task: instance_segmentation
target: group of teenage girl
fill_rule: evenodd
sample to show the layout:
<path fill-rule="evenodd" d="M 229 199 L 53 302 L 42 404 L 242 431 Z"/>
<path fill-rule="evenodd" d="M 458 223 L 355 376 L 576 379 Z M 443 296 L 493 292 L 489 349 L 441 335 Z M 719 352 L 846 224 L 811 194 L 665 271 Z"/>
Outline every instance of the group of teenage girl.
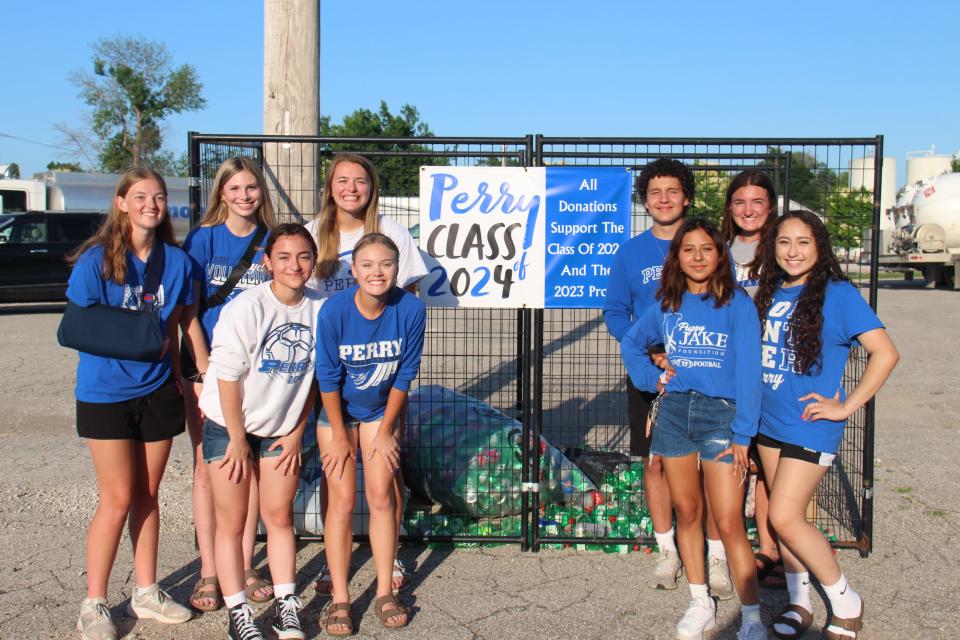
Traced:
<path fill-rule="evenodd" d="M 768 638 L 759 610 L 759 583 L 781 564 L 790 600 L 770 625 L 777 638 L 799 639 L 813 623 L 810 580 L 816 578 L 829 600 L 830 614 L 822 633 L 829 640 L 856 639 L 863 625 L 864 603 L 843 575 L 826 537 L 805 518 L 808 504 L 837 455 L 847 418 L 877 394 L 900 358 L 880 320 L 841 270 L 822 219 L 806 210 L 790 210 L 777 218 L 777 198 L 772 180 L 761 170 L 742 171 L 729 183 L 720 229 L 708 221 L 685 217 L 696 188 L 691 169 L 677 160 L 662 158 L 645 165 L 635 187 L 652 219 L 652 227 L 623 244 L 611 269 L 603 315 L 610 333 L 619 341 L 627 374 L 631 453 L 643 458 L 645 490 L 659 552 L 649 586 L 672 590 L 685 572 L 692 600 L 676 626 L 677 639 L 699 639 L 716 624 L 716 601 L 738 596 L 741 606 L 740 640 Z M 744 527 L 744 492 L 751 466 L 759 472 L 755 500 L 760 550 L 754 555 Z M 858 384 L 847 393 L 841 381 L 849 353 L 854 346 L 861 346 L 869 359 Z"/>
<path fill-rule="evenodd" d="M 353 634 L 348 582 L 358 455 L 363 455 L 364 485 L 370 512 L 370 537 L 377 577 L 374 613 L 388 630 L 406 626 L 409 613 L 396 596 L 409 578 L 396 556 L 401 507 L 400 446 L 407 393 L 419 370 L 426 319 L 425 306 L 411 291 L 427 271 L 407 228 L 379 214 L 375 168 L 363 157 L 343 153 L 330 161 L 323 188 L 321 211 L 310 225 L 277 224 L 263 172 L 245 157 L 229 158 L 218 169 L 203 220 L 177 248 L 166 207 L 167 189 L 162 177 L 150 169 L 132 169 L 121 175 L 109 213 L 98 233 L 75 251 L 67 298 L 80 306 L 99 304 L 156 312 L 166 329 L 165 354 L 157 362 L 133 362 L 80 352 L 76 386 L 78 434 L 89 444 L 100 497 L 87 536 L 87 591 L 76 627 L 85 640 L 114 640 L 118 635 L 106 600 L 108 583 L 125 521 L 133 544 L 135 584 L 127 609 L 131 616 L 172 624 L 187 622 L 194 614 L 158 587 L 159 488 L 173 439 L 187 427 L 194 452 L 193 502 L 200 575 L 189 602 L 194 610 L 213 611 L 225 606 L 228 638 L 254 640 L 265 638 L 249 603 L 275 600 L 272 630 L 282 639 L 305 638 L 299 615 L 303 605 L 296 593 L 296 549 L 291 510 L 300 475 L 302 437 L 306 429 L 314 429 L 325 475 L 325 563 L 315 589 L 333 598 L 321 625 L 332 636 Z M 259 521 L 266 527 L 269 582 L 253 565 L 254 544 Z M 156 296 L 142 295 L 150 255 L 163 255 L 163 270 Z"/>
<path fill-rule="evenodd" d="M 90 449 L 100 497 L 87 536 L 87 592 L 76 627 L 86 640 L 113 640 L 118 636 L 105 595 L 125 522 L 133 545 L 135 584 L 127 609 L 130 615 L 166 623 L 185 623 L 193 613 L 158 587 L 159 488 L 174 436 L 188 429 L 194 452 L 193 503 L 200 573 L 189 603 L 193 609 L 210 612 L 225 606 L 229 639 L 256 640 L 265 637 L 248 603 L 275 600 L 272 628 L 279 638 L 303 638 L 296 584 L 296 550 L 291 510 L 299 478 L 303 433 L 314 428 L 325 475 L 323 502 L 326 559 L 314 588 L 332 599 L 320 624 L 333 637 L 354 633 L 348 582 L 358 455 L 362 455 L 376 580 L 375 614 L 388 630 L 406 626 L 410 614 L 396 596 L 409 579 L 396 554 L 402 506 L 400 449 L 407 392 L 418 372 L 425 326 L 425 307 L 413 292 L 427 270 L 407 228 L 378 213 L 377 172 L 364 157 L 343 154 L 332 158 L 323 186 L 321 211 L 309 225 L 277 224 L 263 173 L 248 158 L 229 158 L 218 168 L 204 217 L 179 249 L 167 211 L 165 180 L 151 169 L 133 169 L 122 175 L 104 225 L 74 253 L 67 295 L 72 303 L 153 310 L 167 327 L 166 353 L 154 363 L 78 354 L 76 428 Z M 692 600 L 677 626 L 677 638 L 698 638 L 715 625 L 716 599 L 740 598 L 743 640 L 767 637 L 759 613 L 758 579 L 782 562 L 790 602 L 772 623 L 778 638 L 798 638 L 811 626 L 810 575 L 824 587 L 832 612 L 823 635 L 833 640 L 856 638 L 863 621 L 863 601 L 847 583 L 823 535 L 805 519 L 806 507 L 837 453 L 847 418 L 875 395 L 898 361 L 897 352 L 877 316 L 843 275 L 821 219 L 803 210 L 777 217 L 774 185 L 762 171 L 744 171 L 729 184 L 722 226 L 685 217 L 694 196 L 693 174 L 683 163 L 663 157 L 645 166 L 636 183 L 653 226 L 621 246 L 612 268 L 603 317 L 619 343 L 627 371 L 632 454 L 643 457 L 644 486 L 659 549 L 650 587 L 674 590 L 685 572 Z M 745 479 L 751 464 L 761 472 L 755 499 L 761 553 L 753 554 L 742 519 Z M 849 349 L 861 345 L 869 357 L 859 384 L 846 395 L 841 380 Z M 142 295 L 147 264 L 162 242 L 162 280 L 155 296 Z M 259 520 L 266 526 L 269 582 L 252 564 Z"/>

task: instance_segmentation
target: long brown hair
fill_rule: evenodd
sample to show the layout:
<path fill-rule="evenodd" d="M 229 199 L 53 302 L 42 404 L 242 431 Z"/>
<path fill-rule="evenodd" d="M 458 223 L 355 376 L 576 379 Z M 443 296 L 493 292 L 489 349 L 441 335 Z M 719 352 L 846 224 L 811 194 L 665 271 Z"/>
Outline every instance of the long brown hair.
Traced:
<path fill-rule="evenodd" d="M 782 283 L 786 273 L 779 265 L 776 258 L 776 242 L 779 231 L 784 222 L 796 218 L 809 228 L 814 239 L 817 252 L 817 262 L 810 272 L 788 323 L 787 335 L 795 354 L 795 365 L 800 373 L 812 374 L 819 370 L 822 362 L 822 348 L 823 306 L 829 281 L 848 281 L 832 249 L 827 228 L 817 216 L 805 210 L 792 210 L 779 218 L 761 239 L 763 263 L 759 265 L 760 277 L 755 302 L 762 323 L 764 323 L 772 302 L 774 292 Z"/>
<path fill-rule="evenodd" d="M 680 268 L 679 255 L 684 238 L 689 233 L 698 229 L 704 231 L 714 243 L 718 261 L 717 268 L 707 281 L 707 289 L 703 296 L 704 300 L 713 297 L 716 309 L 727 304 L 733 296 L 736 285 L 732 270 L 728 248 L 715 225 L 705 219 L 695 218 L 687 218 L 674 236 L 663 266 L 660 285 L 656 293 L 656 299 L 660 301 L 661 310 L 675 312 L 680 309 L 684 293 L 688 291 L 686 276 Z"/>
<path fill-rule="evenodd" d="M 740 231 L 733 217 L 731 205 L 734 194 L 741 188 L 748 186 L 756 186 L 761 188 L 766 192 L 770 209 L 766 219 L 760 230 L 760 239 L 776 224 L 777 196 L 773 181 L 767 173 L 760 169 L 748 169 L 737 174 L 731 181 L 726 192 L 723 216 L 720 229 L 721 235 L 726 243 L 730 246 Z M 758 246 L 754 257 L 749 266 L 749 276 L 752 280 L 759 276 L 759 267 L 762 261 L 762 241 Z"/>
<path fill-rule="evenodd" d="M 333 198 L 333 176 L 336 168 L 340 163 L 347 162 L 360 165 L 367 175 L 370 185 L 370 196 L 364 212 L 364 234 L 380 232 L 380 225 L 378 211 L 379 190 L 377 175 L 372 163 L 362 156 L 354 154 L 337 154 L 332 159 L 327 170 L 323 186 L 320 220 L 316 228 L 316 241 L 318 249 L 318 257 L 314 277 L 325 278 L 334 274 L 338 268 L 340 244 L 339 231 L 337 223 L 337 208 Z"/>
<path fill-rule="evenodd" d="M 232 157 L 225 160 L 220 166 L 215 176 L 205 215 L 200 222 L 200 226 L 213 226 L 225 223 L 229 214 L 227 205 L 222 198 L 223 189 L 226 183 L 240 172 L 248 171 L 255 177 L 261 192 L 261 202 L 256 212 L 257 221 L 271 231 L 276 225 L 276 215 L 262 171 L 253 161 L 246 157 Z"/>
<path fill-rule="evenodd" d="M 110 280 L 120 285 L 125 284 L 127 272 L 127 253 L 131 248 L 131 236 L 132 228 L 128 214 L 119 208 L 118 200 L 126 198 L 127 193 L 134 184 L 144 180 L 153 180 L 157 182 L 166 196 L 167 186 L 162 176 L 151 168 L 134 168 L 128 170 L 121 175 L 113 197 L 110 209 L 104 221 L 94 235 L 83 243 L 73 252 L 67 256 L 68 264 L 73 265 L 84 251 L 101 244 L 104 248 L 102 275 L 105 280 Z M 156 237 L 168 244 L 175 245 L 175 238 L 172 222 L 164 203 L 164 216 L 156 232 Z"/>

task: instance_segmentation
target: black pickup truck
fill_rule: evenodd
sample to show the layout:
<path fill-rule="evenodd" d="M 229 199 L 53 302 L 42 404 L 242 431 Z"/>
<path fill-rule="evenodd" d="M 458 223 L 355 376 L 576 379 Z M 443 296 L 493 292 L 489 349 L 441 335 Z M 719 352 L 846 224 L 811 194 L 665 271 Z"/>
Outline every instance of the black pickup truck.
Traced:
<path fill-rule="evenodd" d="M 24 213 L 0 214 L 0 302 L 64 301 L 70 269 L 64 257 L 85 240 L 93 235 L 103 220 L 103 214 L 95 212 L 43 212 L 29 211 Z"/>

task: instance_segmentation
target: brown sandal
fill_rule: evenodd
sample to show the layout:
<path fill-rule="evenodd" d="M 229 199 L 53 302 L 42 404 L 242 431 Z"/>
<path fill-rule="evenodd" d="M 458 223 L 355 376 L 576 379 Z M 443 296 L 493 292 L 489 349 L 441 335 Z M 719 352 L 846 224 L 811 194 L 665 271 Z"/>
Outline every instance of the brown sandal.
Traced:
<path fill-rule="evenodd" d="M 339 637 L 343 637 L 351 635 L 354 631 L 353 622 L 350 613 L 350 603 L 331 603 L 326 610 L 322 623 L 325 632 L 332 636 Z M 339 627 L 349 627 L 345 630 L 334 631 L 331 627 Z M 334 615 L 341 611 L 345 611 L 347 615 Z"/>
<path fill-rule="evenodd" d="M 859 636 L 859 632 L 862 628 L 863 624 L 864 606 L 863 601 L 861 601 L 861 608 L 859 616 L 854 618 L 844 619 L 831 615 L 830 620 L 823 630 L 823 635 L 826 640 L 856 640 Z M 827 630 L 831 625 L 849 631 L 853 632 L 853 636 L 844 634 L 840 634 Z"/>
<path fill-rule="evenodd" d="M 780 612 L 772 622 L 772 630 L 775 636 L 783 640 L 793 640 L 801 637 L 812 624 L 813 620 L 812 612 L 799 605 L 793 604 L 787 604 Z M 789 626 L 794 631 L 786 633 L 778 632 L 774 625 Z M 792 611 L 800 617 L 800 622 L 794 618 L 785 616 Z"/>
<path fill-rule="evenodd" d="M 217 577 L 199 578 L 190 597 L 190 603 L 193 608 L 199 611 L 210 612 L 220 609 L 223 603 Z M 199 600 L 213 600 L 215 604 L 201 606 L 195 603 Z M 203 588 L 213 584 L 213 590 Z"/>
<path fill-rule="evenodd" d="M 378 597 L 375 601 L 375 611 L 382 625 L 388 629 L 396 629 L 406 627 L 409 622 L 409 612 L 407 608 L 402 605 L 394 594 L 389 594 L 384 596 Z M 400 623 L 390 623 L 389 619 L 405 615 L 405 619 Z M 393 607 L 386 609 L 383 607 L 391 603 Z"/>
<path fill-rule="evenodd" d="M 247 599 L 252 602 L 257 603 L 263 603 L 268 602 L 274 598 L 273 585 L 264 578 L 258 569 L 249 569 L 244 572 L 244 591 Z M 269 589 L 270 593 L 267 597 L 260 596 L 256 596 L 256 592 L 265 589 Z M 248 581 L 253 580 L 253 582 Z"/>

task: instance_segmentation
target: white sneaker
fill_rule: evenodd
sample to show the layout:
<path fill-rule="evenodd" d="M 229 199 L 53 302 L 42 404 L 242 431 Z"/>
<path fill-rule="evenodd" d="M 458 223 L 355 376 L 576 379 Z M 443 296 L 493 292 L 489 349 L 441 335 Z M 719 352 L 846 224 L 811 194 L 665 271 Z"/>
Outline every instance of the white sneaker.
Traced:
<path fill-rule="evenodd" d="M 720 558 L 710 556 L 708 559 L 707 571 L 708 569 L 708 583 L 710 595 L 724 601 L 732 598 L 735 594 L 734 589 L 730 575 L 727 560 Z"/>
<path fill-rule="evenodd" d="M 744 624 L 738 632 L 736 636 L 737 640 L 767 640 L 767 636 L 766 629 L 762 623 L 754 621 Z"/>
<path fill-rule="evenodd" d="M 716 623 L 716 618 L 715 604 L 712 598 L 693 598 L 690 603 L 685 613 L 678 623 L 676 630 L 678 640 L 702 640 L 704 632 L 713 628 Z"/>
<path fill-rule="evenodd" d="M 84 599 L 81 607 L 76 629 L 80 632 L 82 640 L 117 640 L 116 629 L 112 621 L 110 613 L 104 598 Z"/>
<path fill-rule="evenodd" d="M 190 620 L 192 616 L 191 610 L 177 603 L 155 583 L 144 595 L 139 595 L 136 586 L 127 608 L 129 614 L 135 618 L 151 619 L 167 624 L 178 624 Z"/>
<path fill-rule="evenodd" d="M 658 553 L 658 559 L 651 578 L 648 583 L 651 588 L 663 590 L 672 590 L 678 587 L 677 581 L 682 573 L 682 568 L 679 556 L 677 550 L 661 549 Z"/>

